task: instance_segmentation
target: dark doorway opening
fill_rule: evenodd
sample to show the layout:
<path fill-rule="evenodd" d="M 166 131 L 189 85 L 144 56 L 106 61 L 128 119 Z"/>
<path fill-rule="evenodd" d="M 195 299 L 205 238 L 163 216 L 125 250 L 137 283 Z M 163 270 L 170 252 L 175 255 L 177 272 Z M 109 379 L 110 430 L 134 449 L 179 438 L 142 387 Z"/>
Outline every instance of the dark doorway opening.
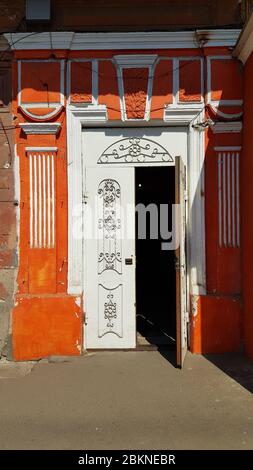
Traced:
<path fill-rule="evenodd" d="M 161 237 L 161 217 L 160 204 L 166 205 L 167 220 L 165 225 L 170 232 L 172 228 L 172 205 L 175 201 L 175 167 L 163 166 L 165 167 L 136 167 L 135 172 L 135 177 L 136 211 L 136 298 L 137 330 L 137 348 L 142 349 L 150 348 L 159 349 L 175 349 L 176 345 L 176 289 L 175 266 L 175 252 L 162 250 L 162 244 L 165 240 Z M 154 230 L 155 219 L 150 217 L 157 206 L 158 238 Z M 143 238 L 143 217 L 146 217 L 146 238 Z M 145 214 L 141 213 L 140 205 L 151 208 Z"/>

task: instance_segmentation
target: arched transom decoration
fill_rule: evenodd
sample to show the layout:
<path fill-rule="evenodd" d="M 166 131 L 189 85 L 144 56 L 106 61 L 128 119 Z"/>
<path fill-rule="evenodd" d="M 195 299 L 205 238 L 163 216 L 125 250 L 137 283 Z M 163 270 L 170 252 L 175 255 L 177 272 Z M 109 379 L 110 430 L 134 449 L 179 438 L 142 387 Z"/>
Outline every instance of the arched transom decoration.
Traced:
<path fill-rule="evenodd" d="M 102 153 L 98 160 L 98 164 L 115 163 L 147 163 L 152 161 L 157 162 L 174 162 L 173 158 L 165 148 L 156 142 L 149 139 L 137 137 L 130 137 L 122 139 L 111 145 Z"/>

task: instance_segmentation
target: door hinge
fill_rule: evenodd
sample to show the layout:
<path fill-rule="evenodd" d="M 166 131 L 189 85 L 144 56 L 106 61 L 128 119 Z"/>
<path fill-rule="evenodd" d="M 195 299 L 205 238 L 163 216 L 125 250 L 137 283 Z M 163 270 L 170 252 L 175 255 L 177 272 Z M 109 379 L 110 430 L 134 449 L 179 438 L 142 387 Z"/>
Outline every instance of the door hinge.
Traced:
<path fill-rule="evenodd" d="M 188 191 L 186 190 L 184 190 L 184 197 L 185 201 L 188 201 Z"/>
<path fill-rule="evenodd" d="M 187 310 L 185 313 L 185 318 L 187 323 L 189 323 L 189 313 Z"/>

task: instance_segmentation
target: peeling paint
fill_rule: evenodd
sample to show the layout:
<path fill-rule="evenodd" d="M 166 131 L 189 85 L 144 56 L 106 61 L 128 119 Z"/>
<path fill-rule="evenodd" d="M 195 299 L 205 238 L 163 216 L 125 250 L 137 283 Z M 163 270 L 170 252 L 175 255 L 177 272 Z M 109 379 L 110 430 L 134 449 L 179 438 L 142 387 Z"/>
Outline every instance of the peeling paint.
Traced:
<path fill-rule="evenodd" d="M 79 342 L 78 341 L 77 339 L 76 346 L 78 351 L 81 352 L 81 346 Z"/>
<path fill-rule="evenodd" d="M 191 298 L 191 303 L 192 307 L 191 312 L 192 310 L 192 316 L 195 317 L 198 315 L 198 303 L 199 297 L 195 295 L 194 294 Z"/>
<path fill-rule="evenodd" d="M 81 305 L 81 298 L 80 297 L 76 297 L 75 302 L 75 303 L 80 309 Z"/>

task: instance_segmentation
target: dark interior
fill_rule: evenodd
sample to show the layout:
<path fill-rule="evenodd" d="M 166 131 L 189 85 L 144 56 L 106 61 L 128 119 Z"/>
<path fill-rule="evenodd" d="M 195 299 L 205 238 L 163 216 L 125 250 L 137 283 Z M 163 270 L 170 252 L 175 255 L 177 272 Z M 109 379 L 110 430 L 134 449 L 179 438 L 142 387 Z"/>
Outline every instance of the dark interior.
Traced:
<path fill-rule="evenodd" d="M 174 258 L 174 251 L 165 251 L 161 249 L 162 240 L 160 232 L 160 210 L 158 210 L 159 215 L 158 234 L 158 239 L 151 239 L 150 234 L 150 216 L 148 211 L 146 218 L 147 235 L 145 239 L 140 239 L 138 230 L 141 222 L 141 219 L 136 210 L 136 302 L 137 324 L 137 344 L 147 346 L 151 345 L 159 347 L 163 346 L 173 348 L 176 344 L 176 292 Z M 171 230 L 172 220 L 172 215 L 171 206 L 175 200 L 175 167 L 142 167 L 135 168 L 135 184 L 136 204 L 142 204 L 147 207 L 150 204 L 156 204 L 160 209 L 160 204 L 168 204 L 168 230 Z"/>

